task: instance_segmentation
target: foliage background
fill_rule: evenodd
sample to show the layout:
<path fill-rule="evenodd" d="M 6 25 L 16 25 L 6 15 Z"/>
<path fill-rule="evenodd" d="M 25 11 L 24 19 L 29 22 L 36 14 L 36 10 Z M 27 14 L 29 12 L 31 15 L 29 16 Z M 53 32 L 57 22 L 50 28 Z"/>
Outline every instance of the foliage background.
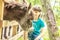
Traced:
<path fill-rule="evenodd" d="M 51 8 L 53 10 L 55 19 L 56 21 L 56 25 L 58 29 L 55 36 L 58 37 L 60 36 L 60 0 L 51 0 L 47 1 L 50 2 Z M 42 4 L 40 0 L 27 0 L 27 2 L 32 4 L 32 6 L 36 5 L 40 5 L 41 7 L 41 3 Z M 43 38 L 45 40 L 50 40 L 49 37 L 48 31 L 46 27 L 46 31 L 45 34 Z M 21 38 L 17 39 L 19 40 L 23 40 L 22 36 Z"/>

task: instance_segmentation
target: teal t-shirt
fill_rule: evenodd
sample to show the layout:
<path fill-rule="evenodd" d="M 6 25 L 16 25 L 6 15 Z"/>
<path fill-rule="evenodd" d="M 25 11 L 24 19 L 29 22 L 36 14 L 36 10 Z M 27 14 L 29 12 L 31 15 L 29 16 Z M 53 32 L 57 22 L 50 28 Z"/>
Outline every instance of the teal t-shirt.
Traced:
<path fill-rule="evenodd" d="M 43 28 L 45 26 L 43 21 L 42 21 L 39 17 L 37 21 L 32 21 L 32 25 L 34 29 L 34 33 L 38 35 L 39 33 L 40 35 L 41 28 Z"/>

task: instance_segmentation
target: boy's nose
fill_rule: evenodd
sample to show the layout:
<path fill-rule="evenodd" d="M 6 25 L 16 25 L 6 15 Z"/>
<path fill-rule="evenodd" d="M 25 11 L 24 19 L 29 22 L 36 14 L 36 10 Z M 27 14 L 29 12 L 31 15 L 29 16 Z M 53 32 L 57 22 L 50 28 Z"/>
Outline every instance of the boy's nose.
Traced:
<path fill-rule="evenodd" d="M 35 13 L 38 13 L 36 10 Z"/>

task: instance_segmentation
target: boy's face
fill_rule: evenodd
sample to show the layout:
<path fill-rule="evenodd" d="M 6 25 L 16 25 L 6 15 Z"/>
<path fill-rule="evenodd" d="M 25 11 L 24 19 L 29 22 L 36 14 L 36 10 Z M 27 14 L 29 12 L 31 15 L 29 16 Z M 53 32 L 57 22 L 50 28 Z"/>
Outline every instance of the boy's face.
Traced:
<path fill-rule="evenodd" d="M 38 18 L 40 14 L 40 12 L 35 10 L 35 12 L 33 9 L 33 17 L 34 17 Z"/>

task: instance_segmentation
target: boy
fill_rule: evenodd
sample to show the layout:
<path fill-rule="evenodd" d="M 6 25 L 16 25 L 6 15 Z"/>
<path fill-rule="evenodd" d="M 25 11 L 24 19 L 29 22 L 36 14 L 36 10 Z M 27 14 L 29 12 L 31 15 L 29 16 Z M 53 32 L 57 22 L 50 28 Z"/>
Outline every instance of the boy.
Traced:
<path fill-rule="evenodd" d="M 37 5 L 35 6 L 34 6 L 30 12 L 30 19 L 32 19 L 32 28 L 30 30 L 34 29 L 32 30 L 34 31 L 30 31 L 28 34 L 28 39 L 31 40 L 43 40 L 41 38 L 43 35 L 43 33 L 41 32 L 43 29 L 45 25 L 43 21 L 42 22 L 41 18 L 39 18 L 41 10 L 39 6 Z"/>

